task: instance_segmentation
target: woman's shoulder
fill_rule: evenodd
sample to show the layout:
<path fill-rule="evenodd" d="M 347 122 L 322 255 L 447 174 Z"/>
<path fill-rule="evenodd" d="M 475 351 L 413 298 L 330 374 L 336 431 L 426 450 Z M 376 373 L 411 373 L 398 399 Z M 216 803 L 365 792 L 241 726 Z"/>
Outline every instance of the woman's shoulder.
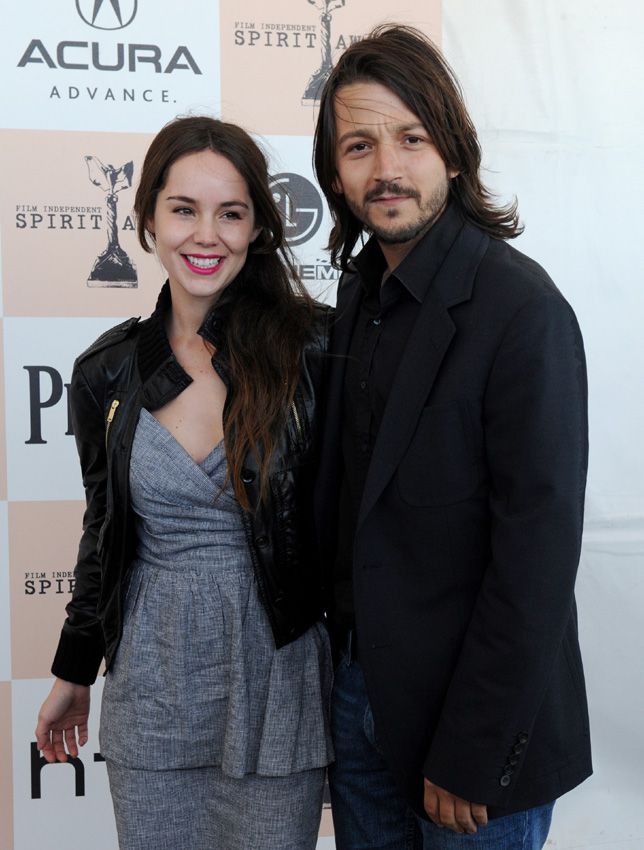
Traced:
<path fill-rule="evenodd" d="M 140 322 L 140 317 L 132 317 L 107 330 L 102 334 L 76 358 L 76 363 L 80 364 L 128 339 L 133 338 Z"/>
<path fill-rule="evenodd" d="M 330 334 L 331 322 L 334 311 L 331 306 L 314 300 L 313 307 L 309 347 L 324 351 L 328 349 Z"/>

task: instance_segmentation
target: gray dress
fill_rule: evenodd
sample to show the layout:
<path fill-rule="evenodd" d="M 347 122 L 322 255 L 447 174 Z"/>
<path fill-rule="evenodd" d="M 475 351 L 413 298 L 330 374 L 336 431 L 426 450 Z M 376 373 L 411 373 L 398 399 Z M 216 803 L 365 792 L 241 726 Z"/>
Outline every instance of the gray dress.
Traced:
<path fill-rule="evenodd" d="M 325 766 L 333 758 L 327 713 L 333 671 L 326 629 L 317 623 L 298 639 L 277 651 L 265 610 L 260 601 L 238 503 L 225 479 L 227 467 L 223 443 L 218 444 L 203 462 L 198 465 L 154 416 L 142 409 L 133 445 L 130 470 L 131 502 L 137 518 L 138 547 L 126 597 L 122 640 L 104 686 L 100 733 L 101 751 L 109 763 L 135 772 L 215 767 L 225 776 L 239 779 L 250 774 L 266 777 L 283 777 Z"/>

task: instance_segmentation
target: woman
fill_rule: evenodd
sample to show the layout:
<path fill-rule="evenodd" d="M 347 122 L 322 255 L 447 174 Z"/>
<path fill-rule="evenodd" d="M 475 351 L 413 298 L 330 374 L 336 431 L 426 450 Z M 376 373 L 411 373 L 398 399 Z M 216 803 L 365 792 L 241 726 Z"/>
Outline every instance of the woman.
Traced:
<path fill-rule="evenodd" d="M 52 669 L 57 678 L 39 716 L 36 739 L 47 761 L 64 760 L 86 742 L 89 690 L 104 656 L 107 670 L 101 716 L 100 745 L 107 764 L 121 848 L 294 848 L 314 848 L 320 816 L 324 769 L 332 756 L 326 714 L 331 671 L 328 641 L 322 624 L 320 576 L 315 561 L 309 510 L 318 435 L 314 411 L 324 371 L 327 312 L 314 304 L 298 281 L 285 248 L 281 219 L 270 191 L 265 157 L 241 128 L 200 116 L 171 122 L 154 138 L 145 160 L 135 202 L 139 240 L 147 252 L 151 242 L 169 276 L 150 319 L 131 319 L 102 335 L 75 363 L 71 388 L 72 413 L 87 500 L 74 590 Z"/>

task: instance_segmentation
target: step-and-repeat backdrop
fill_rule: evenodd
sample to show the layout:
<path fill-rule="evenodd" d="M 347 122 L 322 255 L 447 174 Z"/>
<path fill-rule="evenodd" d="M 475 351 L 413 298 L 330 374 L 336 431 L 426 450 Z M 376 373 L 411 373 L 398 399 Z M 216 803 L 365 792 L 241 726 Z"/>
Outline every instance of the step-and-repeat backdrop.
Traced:
<path fill-rule="evenodd" d="M 70 592 L 84 499 L 67 406 L 72 359 L 96 336 L 121 318 L 150 313 L 164 275 L 159 263 L 137 247 L 132 203 L 144 153 L 154 133 L 175 114 L 209 113 L 251 130 L 270 155 L 274 189 L 303 278 L 314 295 L 333 304 L 337 277 L 324 250 L 331 222 L 311 170 L 311 147 L 318 87 L 338 53 L 377 23 L 393 19 L 418 26 L 442 45 L 461 79 L 484 146 L 487 183 L 506 197 L 516 192 L 527 228 L 518 245 L 545 265 L 575 307 L 585 331 L 591 377 L 592 464 L 579 595 L 595 740 L 596 776 L 559 805 L 549 847 L 642 849 L 644 832 L 636 815 L 644 795 L 641 607 L 644 600 L 644 473 L 640 446 L 644 414 L 642 402 L 642 242 L 637 231 L 644 187 L 639 159 L 644 132 L 638 40 L 644 16 L 636 0 L 545 0 L 537 5 L 526 0 L 403 0 L 395 10 L 387 0 L 197 0 L 182 4 L 165 0 L 4 0 L 0 41 L 0 664 L 0 850 L 116 850 L 116 838 L 105 772 L 96 737 L 101 681 L 94 688 L 90 740 L 75 764 L 45 766 L 35 747 L 33 732 L 38 707 L 50 687 L 49 666 Z M 324 811 L 319 848 L 333 848 L 330 812 Z M 110 257 L 120 251 L 126 256 L 117 275 Z"/>

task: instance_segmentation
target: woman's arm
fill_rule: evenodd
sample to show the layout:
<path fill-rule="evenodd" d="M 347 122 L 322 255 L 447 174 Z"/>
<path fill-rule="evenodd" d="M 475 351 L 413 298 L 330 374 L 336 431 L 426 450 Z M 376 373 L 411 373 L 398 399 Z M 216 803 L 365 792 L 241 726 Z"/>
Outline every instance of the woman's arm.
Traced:
<path fill-rule="evenodd" d="M 90 686 L 79 685 L 57 678 L 48 696 L 41 707 L 35 732 L 37 744 L 45 759 L 51 763 L 57 761 L 65 762 L 69 756 L 78 757 L 78 746 L 82 746 L 88 741 L 88 718 L 90 706 Z"/>
<path fill-rule="evenodd" d="M 90 386 L 83 371 L 82 364 L 77 361 L 74 367 L 70 390 L 71 414 L 86 496 L 86 508 L 83 520 L 83 529 L 74 573 L 75 585 L 71 600 L 66 608 L 67 615 L 52 668 L 54 675 L 71 683 L 90 686 L 95 680 L 104 652 L 104 642 L 101 624 L 96 614 L 101 582 L 101 569 L 99 555 L 99 537 L 106 515 L 107 462 L 105 448 L 105 419 L 102 397 L 103 393 Z"/>

